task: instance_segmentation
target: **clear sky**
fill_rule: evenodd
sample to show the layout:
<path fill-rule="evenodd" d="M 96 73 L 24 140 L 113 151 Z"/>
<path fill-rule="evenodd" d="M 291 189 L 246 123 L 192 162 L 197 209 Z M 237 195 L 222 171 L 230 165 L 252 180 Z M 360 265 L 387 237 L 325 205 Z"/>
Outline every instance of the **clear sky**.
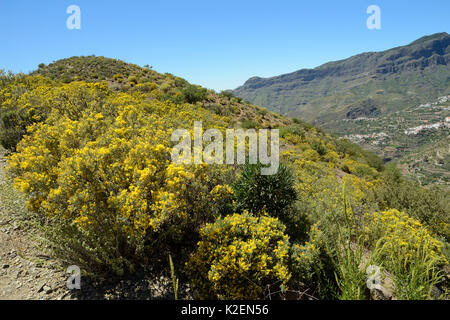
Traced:
<path fill-rule="evenodd" d="M 342 59 L 366 51 L 378 51 L 409 43 L 422 36 L 440 32 L 450 32 L 450 0 L 341 0 L 280 0 L 274 1 L 256 0 L 182 0 L 178 1 L 142 0 L 117 1 L 113 0 L 0 0 L 0 69 L 10 70 L 14 72 L 28 72 L 36 69 L 39 63 L 48 63 L 66 57 L 92 54 L 120 59 L 140 65 L 150 64 L 158 72 L 170 72 L 191 82 L 216 90 L 231 89 L 240 85 L 252 76 L 268 77 L 316 66 L 329 61 Z M 66 27 L 67 7 L 73 4 L 81 8 L 81 30 L 70 30 Z M 381 30 L 369 30 L 365 24 L 369 15 L 365 12 L 369 5 L 378 5 L 381 10 Z"/>

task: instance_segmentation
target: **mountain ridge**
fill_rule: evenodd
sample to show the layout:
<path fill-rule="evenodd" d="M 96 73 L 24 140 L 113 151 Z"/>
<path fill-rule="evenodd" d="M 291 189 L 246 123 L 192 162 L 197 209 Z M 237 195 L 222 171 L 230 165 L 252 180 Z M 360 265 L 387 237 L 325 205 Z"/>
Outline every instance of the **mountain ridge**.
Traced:
<path fill-rule="evenodd" d="M 434 40 L 438 37 L 443 37 L 443 43 L 444 41 L 447 47 L 450 43 L 450 38 L 449 33 L 443 32 L 441 33 L 437 33 L 433 35 L 427 36 L 422 37 L 414 41 L 407 45 L 401 46 L 396 47 L 382 51 L 375 51 L 365 52 L 351 56 L 348 58 L 332 61 L 327 62 L 320 65 L 314 68 L 305 68 L 301 69 L 288 73 L 283 74 L 276 76 L 264 78 L 265 77 L 254 76 L 250 78 L 245 82 L 243 86 L 251 84 L 257 81 L 265 80 L 270 81 L 271 79 L 284 78 L 288 78 L 292 75 L 304 73 L 311 73 L 315 71 L 319 71 L 335 64 L 343 63 L 352 59 L 361 58 L 366 58 L 367 56 L 385 53 L 396 50 L 407 48 L 409 46 L 421 44 L 425 42 L 425 41 Z M 446 63 L 450 62 L 450 57 L 446 57 L 445 62 Z M 239 87 L 235 89 L 236 91 Z"/>
<path fill-rule="evenodd" d="M 372 81 L 379 82 L 400 74 L 409 72 L 418 73 L 424 72 L 429 74 L 430 69 L 446 69 L 450 61 L 450 36 L 444 32 L 420 38 L 407 45 L 378 52 L 366 52 L 344 59 L 325 63 L 313 69 L 302 69 L 289 73 L 267 78 L 253 77 L 247 80 L 244 84 L 233 91 L 237 96 L 289 116 L 297 116 L 310 121 L 317 120 L 311 112 L 303 112 L 302 107 L 311 103 L 315 100 L 346 93 L 346 91 L 366 85 L 371 85 Z M 339 107 L 344 107 L 350 105 L 346 101 L 335 104 Z M 430 98 L 444 94 L 444 89 L 437 92 Z M 450 75 L 445 81 L 450 84 Z"/>
<path fill-rule="evenodd" d="M 446 125 L 436 130 L 423 131 L 413 136 L 403 133 L 409 127 L 426 127 L 433 123 L 446 123 L 450 113 L 446 102 L 436 102 L 440 98 L 450 96 L 450 35 L 444 32 L 420 38 L 406 45 L 379 52 L 367 52 L 345 59 L 326 63 L 314 69 L 302 69 L 291 73 L 269 78 L 253 77 L 232 92 L 238 96 L 251 102 L 290 117 L 300 118 L 342 137 L 352 137 L 351 141 L 373 152 L 387 161 L 398 160 L 403 163 L 409 172 L 415 172 L 423 183 L 441 183 L 448 184 L 448 179 L 441 179 L 436 172 L 443 172 L 439 160 L 435 166 L 416 155 L 423 154 L 421 150 L 429 144 L 445 144 L 445 139 L 449 129 Z M 420 105 L 430 105 L 430 108 L 421 108 Z"/>

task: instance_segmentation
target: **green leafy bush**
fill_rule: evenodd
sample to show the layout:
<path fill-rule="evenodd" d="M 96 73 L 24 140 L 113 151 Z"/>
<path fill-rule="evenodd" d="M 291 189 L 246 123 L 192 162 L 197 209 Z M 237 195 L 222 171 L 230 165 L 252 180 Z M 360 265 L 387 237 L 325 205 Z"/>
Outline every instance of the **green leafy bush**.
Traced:
<path fill-rule="evenodd" d="M 191 103 L 196 103 L 196 102 L 204 100 L 206 96 L 206 90 L 198 86 L 194 85 L 189 85 L 182 89 L 182 94 L 186 102 Z"/>
<path fill-rule="evenodd" d="M 12 110 L 10 111 L 4 111 L 0 116 L 0 142 L 3 147 L 10 150 L 15 150 L 16 146 L 26 132 L 26 124 L 29 123 L 24 115 L 18 110 Z"/>
<path fill-rule="evenodd" d="M 301 237 L 306 223 L 304 215 L 299 213 L 293 205 L 297 199 L 297 194 L 294 185 L 294 177 L 290 169 L 285 165 L 281 163 L 277 172 L 272 175 L 261 175 L 262 164 L 259 163 L 254 165 L 250 164 L 245 164 L 241 177 L 235 182 L 233 186 L 236 203 L 236 210 L 241 211 L 246 210 L 257 214 L 261 212 L 267 212 L 270 216 L 278 218 L 287 226 L 288 234 L 294 239 Z"/>
<path fill-rule="evenodd" d="M 219 94 L 222 96 L 230 100 L 234 97 L 234 95 L 232 91 L 224 90 L 226 91 L 223 91 Z"/>
<path fill-rule="evenodd" d="M 326 148 L 324 144 L 320 140 L 316 140 L 311 144 L 311 148 L 317 152 L 320 156 L 322 156 L 326 154 Z"/>
<path fill-rule="evenodd" d="M 287 166 L 281 163 L 277 172 L 272 175 L 261 175 L 262 164 L 245 164 L 242 175 L 233 186 L 238 210 L 247 210 L 256 213 L 264 211 L 275 217 L 281 217 L 284 210 L 293 204 L 297 198 L 297 195 L 293 185 L 294 179 L 292 172 Z"/>

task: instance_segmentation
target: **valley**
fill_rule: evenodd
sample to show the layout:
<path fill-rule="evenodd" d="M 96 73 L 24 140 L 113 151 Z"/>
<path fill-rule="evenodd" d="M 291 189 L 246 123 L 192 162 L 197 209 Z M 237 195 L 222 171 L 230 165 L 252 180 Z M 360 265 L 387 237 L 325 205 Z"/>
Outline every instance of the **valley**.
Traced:
<path fill-rule="evenodd" d="M 450 109 L 450 36 L 446 33 L 440 33 L 420 38 L 408 45 L 379 52 L 366 52 L 344 60 L 327 63 L 314 69 L 304 69 L 291 73 L 270 78 L 253 77 L 233 91 L 237 96 L 288 116 L 305 120 L 343 138 L 347 139 L 378 155 L 387 162 L 394 161 L 402 168 L 404 174 L 424 185 L 435 183 L 448 186 L 450 177 L 448 167 L 449 157 Z"/>
<path fill-rule="evenodd" d="M 450 154 L 449 146 L 450 126 L 450 95 L 441 97 L 435 101 L 397 111 L 392 114 L 378 117 L 360 117 L 353 119 L 336 120 L 328 122 L 324 127 L 349 140 L 379 155 L 386 161 L 394 161 L 398 163 L 406 174 L 412 178 L 417 179 L 423 184 L 437 183 L 446 185 L 450 184 L 450 174 L 448 166 Z"/>

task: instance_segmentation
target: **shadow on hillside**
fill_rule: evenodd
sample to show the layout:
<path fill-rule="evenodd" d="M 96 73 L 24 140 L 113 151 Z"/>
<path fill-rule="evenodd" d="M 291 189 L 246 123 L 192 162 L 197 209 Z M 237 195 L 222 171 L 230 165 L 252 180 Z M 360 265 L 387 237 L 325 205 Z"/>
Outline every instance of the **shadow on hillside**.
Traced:
<path fill-rule="evenodd" d="M 138 272 L 134 275 L 116 279 L 105 280 L 99 283 L 89 278 L 82 277 L 80 290 L 71 290 L 68 296 L 70 299 L 85 300 L 169 300 L 174 299 L 172 283 L 170 279 L 162 275 L 150 274 L 142 272 Z M 184 298 L 188 298 L 188 293 L 189 289 L 184 288 L 180 288 L 180 297 Z"/>

